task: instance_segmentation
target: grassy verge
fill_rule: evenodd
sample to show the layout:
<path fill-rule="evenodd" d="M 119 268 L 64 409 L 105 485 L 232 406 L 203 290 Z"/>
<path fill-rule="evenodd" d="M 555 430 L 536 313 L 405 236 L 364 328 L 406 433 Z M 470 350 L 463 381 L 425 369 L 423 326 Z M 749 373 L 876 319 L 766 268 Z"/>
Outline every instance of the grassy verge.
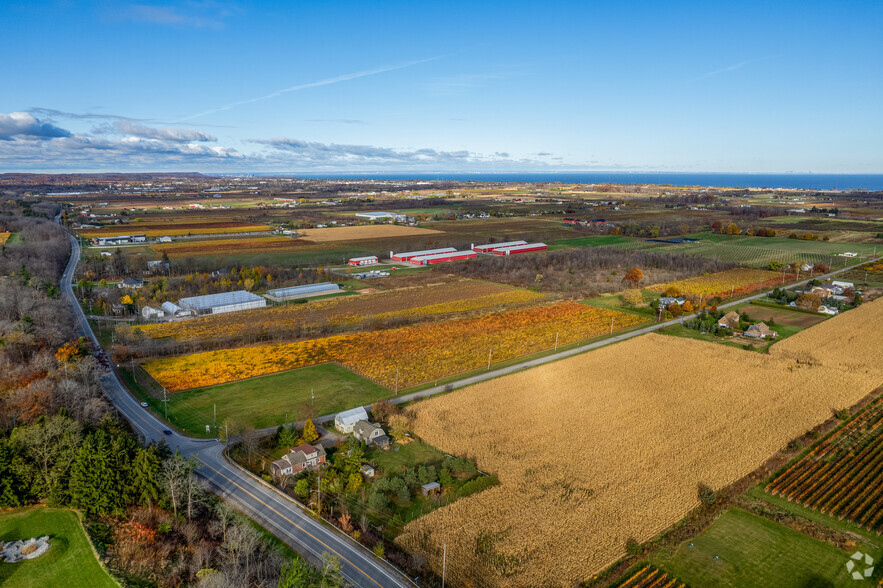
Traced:
<path fill-rule="evenodd" d="M 0 584 L 6 587 L 57 586 L 87 586 L 91 588 L 116 587 L 120 586 L 102 567 L 96 558 L 76 512 L 70 510 L 38 507 L 11 510 L 0 513 L 0 540 L 9 541 L 49 535 L 51 547 L 47 553 L 33 560 L 12 564 L 0 562 Z"/>

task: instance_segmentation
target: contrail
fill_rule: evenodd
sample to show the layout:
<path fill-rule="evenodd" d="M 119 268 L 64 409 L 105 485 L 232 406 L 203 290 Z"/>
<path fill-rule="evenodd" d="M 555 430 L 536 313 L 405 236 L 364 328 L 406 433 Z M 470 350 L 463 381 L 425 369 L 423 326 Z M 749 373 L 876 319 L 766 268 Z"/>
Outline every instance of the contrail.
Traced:
<path fill-rule="evenodd" d="M 433 61 L 444 57 L 444 55 L 412 61 L 406 63 L 342 75 L 313 82 L 298 85 L 278 90 L 266 95 L 233 103 L 179 119 L 179 122 L 187 121 L 210 114 L 231 109 L 242 105 L 249 104 L 273 98 L 288 93 L 316 87 L 324 86 L 391 71 L 398 70 Z"/>

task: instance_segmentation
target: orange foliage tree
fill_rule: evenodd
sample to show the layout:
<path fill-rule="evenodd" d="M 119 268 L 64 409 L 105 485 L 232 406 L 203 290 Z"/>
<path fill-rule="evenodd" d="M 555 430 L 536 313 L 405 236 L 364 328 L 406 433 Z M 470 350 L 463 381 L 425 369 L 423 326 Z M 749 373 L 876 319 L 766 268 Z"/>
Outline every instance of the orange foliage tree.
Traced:
<path fill-rule="evenodd" d="M 645 277 L 641 269 L 635 267 L 628 270 L 628 271 L 623 278 L 623 282 L 627 284 L 633 288 L 637 288 L 637 287 L 641 280 Z"/>

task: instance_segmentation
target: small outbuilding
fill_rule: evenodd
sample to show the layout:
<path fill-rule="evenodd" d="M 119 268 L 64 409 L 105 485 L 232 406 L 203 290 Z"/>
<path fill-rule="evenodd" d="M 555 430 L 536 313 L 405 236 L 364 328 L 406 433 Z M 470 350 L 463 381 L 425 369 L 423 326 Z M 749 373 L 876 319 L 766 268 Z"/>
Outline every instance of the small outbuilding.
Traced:
<path fill-rule="evenodd" d="M 375 471 L 374 467 L 367 463 L 362 465 L 360 469 L 360 473 L 367 478 L 371 478 L 375 476 Z"/>
<path fill-rule="evenodd" d="M 148 320 L 157 319 L 163 317 L 165 313 L 160 309 L 150 306 L 146 306 L 141 309 L 141 314 L 143 318 Z"/>
<path fill-rule="evenodd" d="M 745 330 L 744 335 L 751 338 L 769 339 L 773 339 L 776 337 L 776 333 L 770 329 L 765 323 L 761 322 L 760 323 L 752 324 Z"/>
<path fill-rule="evenodd" d="M 421 486 L 421 491 L 424 496 L 431 497 L 437 496 L 441 494 L 441 485 L 437 482 L 430 482 L 432 483 L 425 484 Z"/>

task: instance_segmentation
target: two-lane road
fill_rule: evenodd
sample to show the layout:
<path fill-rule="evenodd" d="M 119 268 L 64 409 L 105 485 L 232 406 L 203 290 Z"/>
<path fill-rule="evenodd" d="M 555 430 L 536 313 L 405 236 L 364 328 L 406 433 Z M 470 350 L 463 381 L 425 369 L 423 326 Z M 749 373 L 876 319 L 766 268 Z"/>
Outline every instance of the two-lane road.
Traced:
<path fill-rule="evenodd" d="M 284 495 L 228 462 L 223 455 L 223 446 L 214 440 L 195 439 L 177 434 L 165 435 L 166 425 L 146 409 L 126 390 L 114 371 L 110 370 L 101 379 L 102 388 L 117 409 L 148 442 L 165 439 L 171 448 L 199 461 L 198 474 L 207 480 L 216 492 L 235 507 L 270 531 L 299 553 L 315 563 L 319 562 L 323 553 L 330 553 L 340 559 L 346 580 L 354 586 L 361 588 L 399 588 L 411 586 L 410 582 L 390 566 L 334 528 L 316 519 Z M 80 247 L 76 239 L 71 238 L 71 256 L 61 281 L 62 290 L 70 305 L 76 321 L 79 334 L 89 337 L 97 350 L 101 347 L 74 295 L 72 280 L 80 255 Z"/>

